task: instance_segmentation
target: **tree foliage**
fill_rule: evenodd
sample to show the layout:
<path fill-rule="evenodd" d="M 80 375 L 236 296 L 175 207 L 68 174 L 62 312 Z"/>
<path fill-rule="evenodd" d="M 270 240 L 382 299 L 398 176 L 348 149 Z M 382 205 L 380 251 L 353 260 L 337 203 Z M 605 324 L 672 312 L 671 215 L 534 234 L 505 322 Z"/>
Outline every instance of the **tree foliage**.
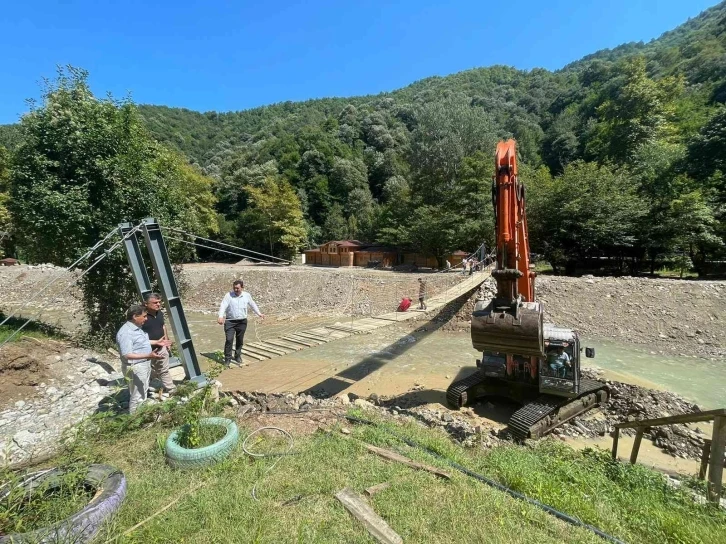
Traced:
<path fill-rule="evenodd" d="M 93 96 L 87 85 L 87 74 L 81 70 L 69 68 L 60 71 L 57 79 L 46 84 L 41 103 L 24 116 L 21 122 L 23 141 L 16 150 L 11 178 L 11 210 L 17 240 L 29 260 L 67 266 L 122 222 L 133 221 L 152 216 L 167 225 L 202 234 L 214 230 L 216 223 L 209 180 L 186 164 L 184 160 L 149 137 L 133 105 L 129 101 L 100 100 Z M 123 308 L 137 297 L 121 251 L 115 251 L 85 276 L 82 281 L 85 309 L 92 331 L 110 337 L 114 328 L 123 318 Z"/>
<path fill-rule="evenodd" d="M 249 185 L 245 188 L 249 199 L 249 206 L 243 216 L 242 227 L 249 231 L 256 234 L 269 243 L 269 252 L 272 256 L 277 253 L 290 258 L 300 249 L 307 237 L 306 226 L 300 205 L 300 201 L 291 185 L 283 178 L 268 176 L 259 186 Z"/>

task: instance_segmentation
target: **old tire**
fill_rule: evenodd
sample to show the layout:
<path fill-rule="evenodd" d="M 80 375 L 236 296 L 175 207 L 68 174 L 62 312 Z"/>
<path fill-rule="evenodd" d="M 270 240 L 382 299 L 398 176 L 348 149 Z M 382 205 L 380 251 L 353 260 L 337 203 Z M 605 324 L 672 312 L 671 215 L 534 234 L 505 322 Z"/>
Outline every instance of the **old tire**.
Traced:
<path fill-rule="evenodd" d="M 21 543 L 45 544 L 70 542 L 77 543 L 83 543 L 91 541 L 102 525 L 106 521 L 118 510 L 126 494 L 127 485 L 126 480 L 122 472 L 110 466 L 94 464 L 88 467 L 84 480 L 86 484 L 102 490 L 101 494 L 96 497 L 80 511 L 69 517 L 51 526 L 26 533 L 0 536 L 0 544 Z M 27 475 L 22 487 L 32 490 L 48 483 L 52 484 L 52 479 L 57 479 L 64 473 L 63 469 L 54 469 Z"/>
<path fill-rule="evenodd" d="M 203 467 L 216 463 L 228 456 L 238 442 L 239 432 L 236 423 L 230 419 L 218 417 L 200 419 L 200 425 L 215 425 L 225 427 L 227 432 L 224 437 L 215 443 L 201 448 L 189 449 L 182 447 L 178 442 L 179 429 L 172 432 L 166 441 L 165 446 L 166 457 L 169 465 L 175 468 L 186 469 Z"/>

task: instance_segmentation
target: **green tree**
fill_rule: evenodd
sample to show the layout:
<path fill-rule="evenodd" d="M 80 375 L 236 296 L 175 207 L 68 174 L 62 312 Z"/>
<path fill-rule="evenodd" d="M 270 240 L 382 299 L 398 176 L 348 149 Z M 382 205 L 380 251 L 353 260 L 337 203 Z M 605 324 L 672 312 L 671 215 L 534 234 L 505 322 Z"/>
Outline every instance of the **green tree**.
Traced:
<path fill-rule="evenodd" d="M 702 128 L 690 144 L 688 148 L 688 168 L 691 175 L 696 179 L 704 179 L 713 175 L 718 171 L 726 174 L 726 106 L 720 106 Z M 722 191 L 725 187 L 720 187 Z"/>
<path fill-rule="evenodd" d="M 15 152 L 11 180 L 11 210 L 18 244 L 31 261 L 51 262 L 66 267 L 121 222 L 136 221 L 149 216 L 157 218 L 161 223 L 204 235 L 217 228 L 209 181 L 183 162 L 181 158 L 154 141 L 148 135 L 132 102 L 95 98 L 88 88 L 86 71 L 70 67 L 59 71 L 58 78 L 46 84 L 41 102 L 21 119 L 23 140 Z M 82 279 L 84 307 L 92 333 L 108 341 L 113 337 L 117 325 L 124 320 L 124 308 L 137 298 L 131 277 L 127 272 L 124 253 L 120 250 L 112 253 Z M 181 250 L 172 245 L 178 257 Z"/>
<path fill-rule="evenodd" d="M 249 208 L 243 213 L 240 224 L 241 230 L 254 232 L 261 238 L 268 242 L 270 254 L 290 258 L 299 251 L 305 242 L 308 234 L 299 199 L 293 187 L 283 178 L 279 176 L 268 176 L 260 186 L 247 186 L 245 190 L 249 199 Z"/>
<path fill-rule="evenodd" d="M 341 205 L 337 203 L 333 203 L 328 212 L 323 227 L 323 237 L 325 241 L 336 240 L 343 240 L 348 238 L 348 230 L 346 221 L 343 213 L 343 209 Z"/>
<path fill-rule="evenodd" d="M 4 256 L 4 248 L 9 239 L 10 233 L 10 214 L 8 207 L 10 197 L 9 193 L 10 189 L 10 155 L 5 147 L 0 146 L 0 257 Z"/>
<path fill-rule="evenodd" d="M 675 112 L 675 100 L 683 91 L 684 80 L 678 77 L 667 77 L 656 81 L 648 76 L 646 69 L 646 60 L 642 57 L 635 57 L 624 63 L 624 83 L 596 109 L 600 121 L 595 126 L 587 145 L 589 153 L 602 161 L 609 159 L 618 162 L 626 162 L 632 160 L 640 146 L 648 142 L 675 136 L 676 127 L 673 123 Z"/>
<path fill-rule="evenodd" d="M 681 195 L 672 201 L 670 208 L 670 213 L 664 218 L 673 234 L 671 239 L 673 254 L 677 256 L 687 255 L 700 276 L 707 271 L 706 262 L 710 254 L 724 248 L 724 241 L 716 232 L 718 226 L 713 207 L 707 202 L 701 191 L 697 190 Z"/>
<path fill-rule="evenodd" d="M 491 155 L 497 140 L 492 120 L 482 108 L 474 108 L 459 97 L 453 97 L 421 107 L 417 115 L 418 124 L 412 136 L 412 145 L 410 162 L 413 170 L 412 189 L 416 197 L 427 205 L 441 205 L 445 203 L 459 180 L 465 157 L 473 156 L 478 150 Z"/>
<path fill-rule="evenodd" d="M 528 217 L 535 228 L 537 247 L 554 266 L 565 265 L 568 272 L 572 271 L 576 263 L 589 256 L 598 256 L 604 252 L 632 248 L 638 241 L 638 225 L 648 209 L 636 193 L 636 188 L 627 172 L 591 163 L 576 161 L 566 166 L 562 175 L 549 180 L 543 172 L 539 174 L 538 181 L 531 185 Z"/>

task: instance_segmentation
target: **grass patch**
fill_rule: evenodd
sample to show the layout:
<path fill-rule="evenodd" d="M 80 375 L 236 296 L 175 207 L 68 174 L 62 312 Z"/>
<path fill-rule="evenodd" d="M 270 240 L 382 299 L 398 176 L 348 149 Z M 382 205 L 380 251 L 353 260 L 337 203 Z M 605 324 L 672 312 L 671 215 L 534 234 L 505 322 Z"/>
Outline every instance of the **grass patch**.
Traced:
<path fill-rule="evenodd" d="M 77 468 L 72 469 L 58 477 L 44 481 L 34 489 L 20 486 L 21 481 L 19 476 L 6 471 L 0 474 L 0 535 L 33 531 L 50 526 L 69 517 L 86 506 L 93 497 L 96 490 L 84 482 L 83 471 Z"/>
<path fill-rule="evenodd" d="M 218 425 L 210 425 L 200 424 L 197 433 L 197 441 L 192 444 L 188 440 L 182 441 L 184 434 L 180 433 L 179 442 L 182 447 L 189 449 L 196 449 L 209 446 L 219 441 L 225 436 L 227 431 L 226 427 Z"/>
<path fill-rule="evenodd" d="M 31 320 L 21 331 L 12 338 L 11 342 L 17 341 L 25 336 L 41 339 L 51 338 L 56 339 L 65 339 L 67 338 L 58 327 L 37 321 Z M 2 343 L 24 324 L 27 318 L 11 317 L 4 325 L 0 326 L 0 343 Z M 5 320 L 7 316 L 0 312 L 0 322 Z"/>
<path fill-rule="evenodd" d="M 161 445 L 177 420 L 163 406 L 127 422 L 125 415 L 103 420 L 95 435 L 83 435 L 82 448 L 73 450 L 72 457 L 109 464 L 124 470 L 128 483 L 128 495 L 116 517 L 102 531 L 94 542 L 100 543 L 118 535 L 179 498 L 173 506 L 116 542 L 175 542 L 202 543 L 237 542 L 373 543 L 365 529 L 344 510 L 333 495 L 345 486 L 360 492 L 376 483 L 389 482 L 391 486 L 370 499 L 371 506 L 408 542 L 427 543 L 474 542 L 601 543 L 600 539 L 589 531 L 571 526 L 536 508 L 460 473 L 424 451 L 408 447 L 384 430 L 390 429 L 426 445 L 446 457 L 595 526 L 627 542 L 720 542 L 726 529 L 726 516 L 712 507 L 695 504 L 687 491 L 675 490 L 666 485 L 664 476 L 643 467 L 612 462 L 606 452 L 591 451 L 577 452 L 555 441 L 543 441 L 535 447 L 505 446 L 485 452 L 464 449 L 451 442 L 442 431 L 427 429 L 413 423 L 402 426 L 380 420 L 381 427 L 345 424 L 353 430 L 349 439 L 335 429 L 297 438 L 293 456 L 251 459 L 238 448 L 224 462 L 193 472 L 173 470 L 166 465 Z M 451 482 L 383 459 L 365 451 L 364 442 L 395 450 L 415 460 L 440 467 L 452 474 Z M 256 452 L 285 450 L 284 443 L 277 437 L 252 442 Z M 240 427 L 241 440 L 257 426 L 246 427 L 243 421 Z M 256 483 L 259 502 L 250 496 Z M 266 471 L 278 458 L 280 463 L 271 471 Z"/>

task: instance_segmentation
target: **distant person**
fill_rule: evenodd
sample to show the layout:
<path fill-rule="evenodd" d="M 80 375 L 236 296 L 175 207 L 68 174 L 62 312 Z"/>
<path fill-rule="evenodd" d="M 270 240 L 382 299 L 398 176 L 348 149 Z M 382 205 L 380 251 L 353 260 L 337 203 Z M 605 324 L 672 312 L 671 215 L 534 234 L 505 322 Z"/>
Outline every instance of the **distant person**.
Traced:
<path fill-rule="evenodd" d="M 449 270 L 451 268 L 451 264 L 449 260 L 447 259 L 445 262 L 446 270 Z"/>
<path fill-rule="evenodd" d="M 144 306 L 138 305 L 133 305 L 126 312 L 126 321 L 119 330 L 116 337 L 122 364 L 122 372 L 128 383 L 130 397 L 129 402 L 129 413 L 134 413 L 140 404 L 146 400 L 151 372 L 151 360 L 161 360 L 163 356 L 153 351 L 148 335 L 142 328 L 147 319 L 147 315 Z"/>
<path fill-rule="evenodd" d="M 146 322 L 142 325 L 142 330 L 147 333 L 151 344 L 154 349 L 163 358 L 151 361 L 151 378 L 158 378 L 162 383 L 164 391 L 171 393 L 175 390 L 175 386 L 171 377 L 169 370 L 169 359 L 170 355 L 169 350 L 170 342 L 166 327 L 163 313 L 161 309 L 162 302 L 161 297 L 158 293 L 147 293 L 144 298 L 144 302 L 147 315 Z M 164 341 L 169 341 L 167 345 Z"/>
<path fill-rule="evenodd" d="M 418 278 L 419 286 L 419 305 L 420 303 L 419 309 L 424 310 L 428 309 L 425 303 L 426 293 L 426 282 L 424 282 L 422 278 Z"/>
<path fill-rule="evenodd" d="M 462 264 L 462 275 L 466 275 L 468 262 L 469 264 L 468 258 L 464 258 L 462 261 L 461 266 Z"/>
<path fill-rule="evenodd" d="M 549 352 L 547 359 L 548 365 L 556 377 L 564 378 L 566 375 L 567 369 L 571 366 L 570 357 L 564 350 L 564 346 L 557 346 L 554 351 Z"/>
<path fill-rule="evenodd" d="M 224 356 L 224 365 L 229 366 L 232 360 L 232 353 L 233 341 L 235 345 L 234 362 L 241 364 L 241 359 L 244 336 L 247 326 L 247 316 L 248 306 L 263 320 L 265 316 L 261 312 L 249 293 L 244 290 L 243 280 L 235 280 L 233 284 L 233 290 L 225 295 L 221 303 L 218 315 L 218 323 L 224 326 L 225 335 Z"/>
<path fill-rule="evenodd" d="M 411 298 L 407 297 L 404 297 L 401 301 L 396 311 L 399 312 L 406 312 L 410 307 L 412 302 Z"/>

